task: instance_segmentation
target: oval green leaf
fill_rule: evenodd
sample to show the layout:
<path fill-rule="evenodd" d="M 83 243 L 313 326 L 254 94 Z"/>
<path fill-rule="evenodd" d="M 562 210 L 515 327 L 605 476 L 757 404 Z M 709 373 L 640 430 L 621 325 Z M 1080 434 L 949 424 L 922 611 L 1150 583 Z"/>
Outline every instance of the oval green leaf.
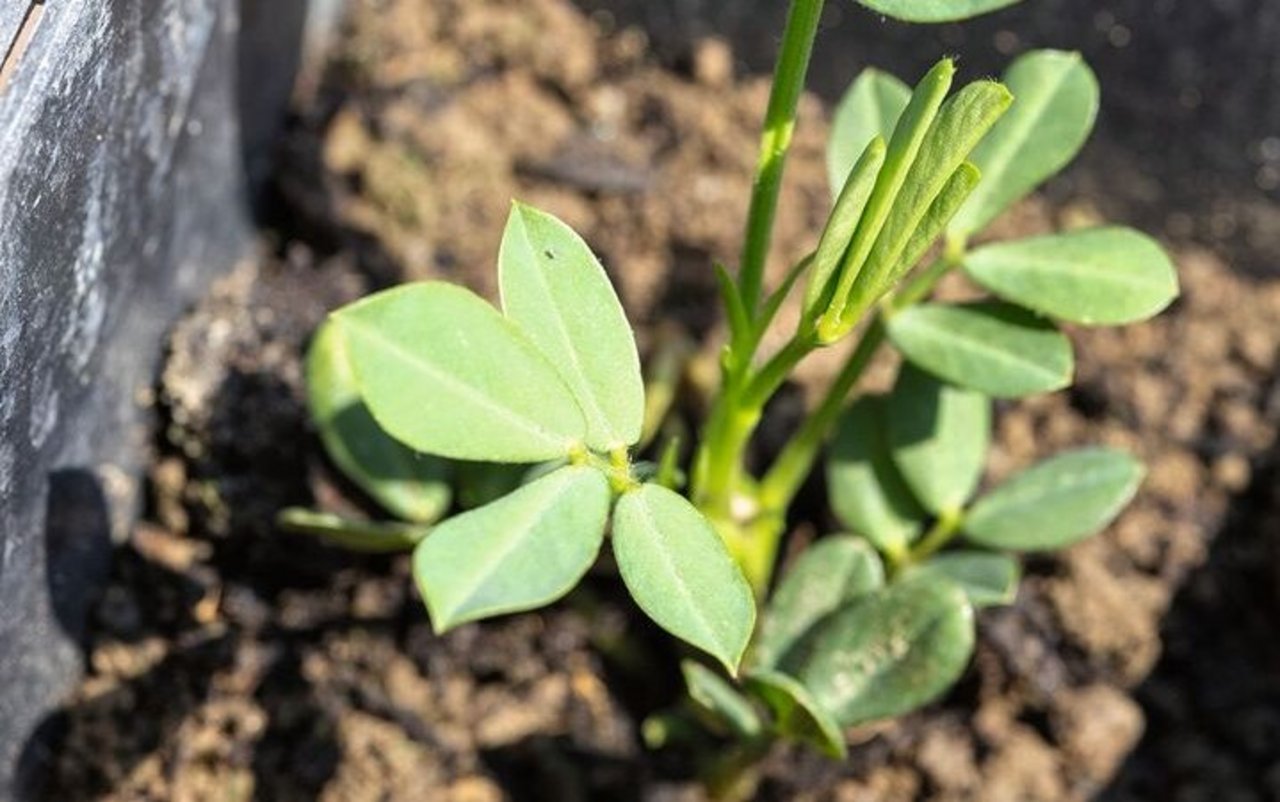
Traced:
<path fill-rule="evenodd" d="M 963 592 L 956 585 L 931 578 L 908 578 L 863 597 L 823 621 L 788 658 L 780 670 L 797 678 L 810 692 L 815 701 L 844 727 L 898 715 L 914 710 L 938 697 L 959 678 L 968 663 L 974 644 L 973 612 Z"/>
<path fill-rule="evenodd" d="M 884 567 L 879 557 L 863 538 L 844 535 L 822 538 L 802 552 L 770 598 L 753 651 L 755 667 L 769 668 L 777 664 L 814 624 L 851 600 L 884 585 Z"/>
<path fill-rule="evenodd" d="M 830 187 L 834 198 L 841 194 L 855 165 L 870 143 L 878 136 L 887 142 L 891 139 L 896 124 L 911 97 L 911 88 L 897 77 L 874 68 L 867 68 L 862 71 L 850 86 L 835 108 L 826 155 Z"/>
<path fill-rule="evenodd" d="M 1177 273 L 1168 256 L 1154 240 L 1130 228 L 1105 227 L 989 245 L 965 256 L 965 269 L 974 280 L 998 296 L 1055 318 L 1087 325 L 1116 325 L 1146 320 L 1164 309 L 1177 297 L 1179 291 Z"/>
<path fill-rule="evenodd" d="M 829 757 L 843 760 L 847 755 L 847 747 L 838 723 L 815 701 L 807 689 L 797 680 L 780 672 L 764 670 L 752 672 L 745 680 L 748 690 L 767 705 L 774 714 L 774 726 L 778 733 L 786 737 L 810 744 Z"/>
<path fill-rule="evenodd" d="M 1013 5 L 1021 0 L 858 0 L 861 4 L 879 13 L 907 22 L 930 23 L 958 21 L 974 17 Z"/>
<path fill-rule="evenodd" d="M 1095 75 L 1079 54 L 1052 50 L 1039 50 L 1025 54 L 1011 65 L 1002 79 L 1016 97 L 1013 107 L 974 151 L 971 158 L 983 174 L 983 179 L 949 227 L 953 235 L 962 238 L 979 232 L 998 215 L 1067 165 L 1082 147 L 1094 125 L 1098 109 L 1099 89 Z"/>
<path fill-rule="evenodd" d="M 827 485 L 831 505 L 838 519 L 852 531 L 867 538 L 881 551 L 891 555 L 901 555 L 920 532 L 925 513 L 913 496 L 892 462 L 888 447 L 885 399 L 879 396 L 863 396 L 844 413 L 831 446 L 827 467 Z"/>
<path fill-rule="evenodd" d="M 888 403 L 889 443 L 893 461 L 915 496 L 927 510 L 936 515 L 955 512 L 961 509 L 974 493 L 981 478 L 990 438 L 991 422 L 991 401 L 983 394 L 944 383 L 910 363 L 903 363 Z"/>
<path fill-rule="evenodd" d="M 573 392 L 587 420 L 587 444 L 600 452 L 631 445 L 639 441 L 644 417 L 644 387 L 633 333 L 609 278 L 590 248 L 571 228 L 553 216 L 516 202 L 508 219 L 499 255 L 499 272 L 503 310 L 552 363 Z"/>
<path fill-rule="evenodd" d="M 944 380 L 994 397 L 1013 398 L 1064 388 L 1070 384 L 1074 364 L 1070 341 L 1049 322 L 1024 309 L 999 302 L 981 302 L 960 305 L 926 304 L 911 307 L 892 316 L 888 324 L 888 333 L 895 346 L 912 362 Z"/>
<path fill-rule="evenodd" d="M 582 442 L 587 427 L 578 403 L 555 369 L 512 323 L 472 292 L 440 281 L 405 285 L 370 296 L 338 311 L 332 318 L 342 329 L 363 397 L 375 419 L 392 436 L 416 450 L 455 459 L 500 462 L 537 462 L 565 456 Z"/>
<path fill-rule="evenodd" d="M 707 520 L 684 497 L 658 485 L 648 484 L 624 494 L 615 506 L 612 545 L 623 581 L 640 608 L 662 628 L 713 656 L 735 675 L 754 627 L 756 613 L 753 595 L 742 573 Z"/>
<path fill-rule="evenodd" d="M 593 564 L 603 540 L 612 495 L 606 477 L 594 468 L 564 467 L 486 506 L 454 517 L 437 526 L 414 552 L 414 576 L 427 605 L 436 632 L 444 632 L 464 622 L 545 606 L 567 594 Z"/>
<path fill-rule="evenodd" d="M 937 555 L 909 570 L 909 576 L 923 575 L 944 578 L 954 583 L 963 590 L 974 608 L 1012 604 L 1021 578 L 1021 569 L 1017 560 L 1006 554 L 968 550 L 956 550 Z"/>
<path fill-rule="evenodd" d="M 1109 524 L 1133 498 L 1145 474 L 1144 466 L 1131 455 L 1114 449 L 1090 448 L 1059 455 L 1014 476 L 977 501 L 964 521 L 963 530 L 970 541 L 993 548 L 1020 550 L 1044 550 L 1061 548 L 1094 534 Z"/>
<path fill-rule="evenodd" d="M 396 522 L 382 522 L 346 519 L 336 515 L 303 508 L 286 508 L 277 515 L 277 525 L 284 530 L 318 537 L 334 545 L 353 551 L 367 553 L 394 553 L 412 550 L 431 531 L 427 525 Z"/>
<path fill-rule="evenodd" d="M 355 375 L 350 365 L 346 343 L 339 327 L 326 322 L 317 332 L 309 349 L 306 363 L 308 404 L 326 452 L 335 465 L 353 482 L 394 516 L 414 523 L 432 523 L 447 513 L 452 497 L 447 463 L 433 456 L 417 453 L 391 437 L 378 425 L 361 398 Z"/>
<path fill-rule="evenodd" d="M 724 726 L 737 737 L 749 739 L 758 737 L 763 732 L 763 724 L 759 714 L 749 699 L 721 676 L 694 660 L 684 660 L 680 665 L 690 697 L 703 713 Z"/>

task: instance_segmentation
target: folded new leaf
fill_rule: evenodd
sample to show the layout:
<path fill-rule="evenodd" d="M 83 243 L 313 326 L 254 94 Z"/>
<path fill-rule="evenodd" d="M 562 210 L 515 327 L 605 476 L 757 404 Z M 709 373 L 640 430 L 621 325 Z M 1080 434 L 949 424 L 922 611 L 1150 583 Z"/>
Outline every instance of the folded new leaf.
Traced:
<path fill-rule="evenodd" d="M 906 578 L 860 598 L 821 621 L 779 667 L 782 672 L 797 678 L 809 691 L 816 703 L 828 712 L 843 726 L 899 715 L 929 702 L 949 688 L 963 672 L 974 647 L 973 611 L 960 587 L 933 577 Z"/>
<path fill-rule="evenodd" d="M 641 609 L 668 632 L 709 653 L 735 675 L 753 630 L 756 616 L 754 597 L 742 573 L 709 523 L 686 498 L 662 486 L 646 484 L 621 496 L 614 510 L 612 547 L 624 583 Z"/>
<path fill-rule="evenodd" d="M 394 516 L 413 523 L 432 523 L 447 513 L 452 497 L 447 463 L 435 457 L 415 452 L 391 437 L 377 424 L 361 397 L 355 374 L 349 362 L 347 345 L 339 327 L 327 322 L 317 332 L 310 346 L 306 362 L 308 403 L 323 445 L 332 462 L 353 482 Z"/>
<path fill-rule="evenodd" d="M 851 85 L 835 108 L 826 155 L 831 191 L 838 198 L 856 162 L 872 140 L 879 137 L 887 143 L 892 136 L 896 124 L 911 97 L 912 89 L 895 76 L 873 68 L 864 69 Z"/>
<path fill-rule="evenodd" d="M 746 685 L 753 695 L 765 702 L 772 712 L 776 730 L 784 736 L 810 744 L 830 757 L 841 759 L 847 756 L 847 747 L 838 723 L 814 699 L 808 690 L 796 679 L 780 672 L 768 670 L 754 670 L 746 679 Z"/>
<path fill-rule="evenodd" d="M 926 514 L 915 499 L 895 467 L 889 450 L 885 398 L 869 394 L 860 398 L 843 414 L 832 444 L 827 469 L 827 485 L 832 507 L 838 519 L 852 531 L 866 538 L 884 553 L 900 556 L 919 534 Z"/>
<path fill-rule="evenodd" d="M 414 575 L 437 631 L 443 632 L 465 622 L 501 614 L 535 609 L 557 600 L 575 586 L 597 557 L 604 535 L 612 495 L 606 476 L 591 467 L 563 467 L 488 505 L 450 519 L 437 526 L 414 553 Z"/>
<path fill-rule="evenodd" d="M 577 401 L 587 420 L 586 444 L 598 452 L 636 444 L 640 437 L 644 413 L 644 389 L 634 335 L 608 276 L 585 242 L 569 227 L 551 215 L 515 202 L 509 216 L 499 255 L 499 273 L 503 310 L 558 371 Z"/>
<path fill-rule="evenodd" d="M 695 660 L 685 660 L 680 664 L 690 698 L 698 705 L 702 713 L 725 726 L 737 737 L 747 739 L 759 737 L 764 727 L 756 708 L 739 690 L 713 671 Z"/>
<path fill-rule="evenodd" d="M 1099 90 L 1095 76 L 1079 54 L 1050 50 L 1038 50 L 1023 55 L 1012 64 L 1001 79 L 1017 99 L 1014 105 L 970 156 L 983 174 L 983 180 L 949 227 L 954 238 L 965 238 L 979 232 L 999 214 L 1063 168 L 1078 152 L 1093 128 L 1098 108 Z"/>
<path fill-rule="evenodd" d="M 914 306 L 892 316 L 888 324 L 888 334 L 895 346 L 912 362 L 946 381 L 998 398 L 1013 398 L 1060 389 L 1069 385 L 1073 370 L 1071 342 L 1049 322 L 1024 309 L 992 301 L 957 305 L 929 304 Z"/>
<path fill-rule="evenodd" d="M 821 539 L 803 551 L 770 598 L 753 652 L 753 672 L 774 667 L 785 655 L 818 621 L 853 599 L 884 585 L 884 569 L 879 557 L 864 539 L 847 535 L 837 535 Z"/>
<path fill-rule="evenodd" d="M 339 310 L 331 318 L 343 332 L 364 401 L 383 430 L 415 450 L 455 459 L 501 462 L 538 462 L 565 456 L 584 442 L 588 427 L 574 395 L 553 366 L 514 324 L 482 299 L 463 288 L 437 281 L 405 285 L 381 292 Z"/>
<path fill-rule="evenodd" d="M 1134 497 L 1146 471 L 1141 463 L 1126 452 L 1103 448 L 1088 448 L 1059 455 L 1014 476 L 977 501 L 965 519 L 963 529 L 969 541 L 993 548 L 1021 550 L 1048 550 L 1062 548 L 1097 532 L 1109 524 Z"/>
<path fill-rule="evenodd" d="M 890 449 L 894 463 L 922 506 L 936 515 L 955 513 L 961 509 L 973 494 L 981 478 L 990 437 L 991 421 L 991 401 L 983 394 L 948 384 L 909 363 L 903 363 L 888 403 L 888 428 Z"/>
<path fill-rule="evenodd" d="M 969 275 L 996 295 L 1057 319 L 1089 325 L 1116 325 L 1146 320 L 1166 308 L 1179 293 L 1176 270 L 1162 248 L 1152 238 L 1128 228 L 1104 227 L 994 244 L 980 248 L 965 256 L 964 266 Z"/>

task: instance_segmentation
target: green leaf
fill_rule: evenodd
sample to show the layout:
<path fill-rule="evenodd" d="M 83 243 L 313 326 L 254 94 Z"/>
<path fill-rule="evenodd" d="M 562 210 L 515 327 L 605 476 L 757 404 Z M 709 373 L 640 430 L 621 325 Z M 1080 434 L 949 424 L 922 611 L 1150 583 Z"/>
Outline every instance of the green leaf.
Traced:
<path fill-rule="evenodd" d="M 593 564 L 603 540 L 611 494 L 606 476 L 592 468 L 570 466 L 558 470 L 486 506 L 454 517 L 437 526 L 414 552 L 414 574 L 437 632 L 444 632 L 464 622 L 545 606 L 567 594 Z"/>
<path fill-rule="evenodd" d="M 748 690 L 763 701 L 773 712 L 777 731 L 784 736 L 810 744 L 829 757 L 843 760 L 847 755 L 847 747 L 838 723 L 813 698 L 807 689 L 796 679 L 780 672 L 764 670 L 752 672 L 745 680 Z"/>
<path fill-rule="evenodd" d="M 823 538 L 803 551 L 771 596 L 754 649 L 754 665 L 767 669 L 777 664 L 791 647 L 818 621 L 852 599 L 884 585 L 884 569 L 879 557 L 863 538 L 842 535 Z"/>
<path fill-rule="evenodd" d="M 971 158 L 983 173 L 983 181 L 954 220 L 951 228 L 952 234 L 962 238 L 979 232 L 999 214 L 1063 168 L 1079 151 L 1093 127 L 1098 109 L 1099 89 L 1095 76 L 1079 54 L 1049 50 L 1028 52 L 1015 61 L 1002 78 L 1016 98 L 1013 107 L 975 151 Z"/>
<path fill-rule="evenodd" d="M 452 463 L 455 476 L 455 490 L 459 507 L 466 510 L 484 506 L 503 497 L 526 483 L 532 466 L 521 464 L 459 461 Z M 537 464 L 534 468 L 542 467 Z"/>
<path fill-rule="evenodd" d="M 967 550 L 956 550 L 937 555 L 925 562 L 910 569 L 907 575 L 914 577 L 920 575 L 945 578 L 961 588 L 975 608 L 1012 604 L 1022 575 L 1018 560 L 1006 554 Z"/>
<path fill-rule="evenodd" d="M 1055 318 L 1088 325 L 1115 325 L 1146 320 L 1166 308 L 1179 293 L 1176 269 L 1156 241 L 1130 228 L 1104 227 L 996 244 L 977 249 L 965 257 L 965 269 L 974 280 L 999 296 Z"/>
<path fill-rule="evenodd" d="M 665 630 L 714 656 L 734 675 L 753 631 L 756 614 L 752 592 L 738 567 L 707 520 L 683 497 L 658 485 L 646 484 L 623 495 L 615 507 L 612 544 L 624 584 L 643 611 Z"/>
<path fill-rule="evenodd" d="M 971 162 L 963 162 L 952 174 L 940 193 L 934 200 L 904 248 L 898 262 L 889 275 L 885 290 L 892 290 L 895 284 L 922 259 L 942 235 L 952 218 L 961 207 L 981 180 L 981 173 Z"/>
<path fill-rule="evenodd" d="M 1059 455 L 1012 477 L 977 502 L 964 521 L 963 530 L 970 541 L 993 548 L 1020 550 L 1043 550 L 1061 548 L 1094 534 L 1109 524 L 1133 498 L 1145 474 L 1143 465 L 1128 453 L 1112 449 L 1090 448 Z"/>
<path fill-rule="evenodd" d="M 881 396 L 862 396 L 843 415 L 831 447 L 827 469 L 827 484 L 832 507 L 838 519 L 853 531 L 867 538 L 880 550 L 891 555 L 901 555 L 920 532 L 925 513 L 911 494 L 892 461 L 888 448 L 885 399 Z"/>
<path fill-rule="evenodd" d="M 893 205 L 917 157 L 951 85 L 956 70 L 951 59 L 942 59 L 920 81 L 897 122 L 881 169 L 849 249 L 840 267 L 832 304 L 823 316 L 819 328 L 821 340 L 832 343 L 849 330 L 853 324 L 844 325 L 841 320 L 844 302 L 892 211 Z"/>
<path fill-rule="evenodd" d="M 865 6 L 872 10 L 903 21 L 925 23 L 949 22 L 967 19 L 1013 5 L 1021 0 L 858 0 Z"/>
<path fill-rule="evenodd" d="M 499 273 L 503 309 L 508 318 L 514 321 L 553 364 L 572 391 L 587 419 L 587 445 L 601 452 L 633 444 L 640 439 L 644 412 L 644 387 L 633 333 L 607 274 L 585 242 L 567 225 L 550 215 L 516 202 L 509 216 L 499 255 Z"/>
<path fill-rule="evenodd" d="M 911 98 L 912 89 L 897 77 L 874 68 L 867 68 L 862 71 L 850 86 L 835 108 L 826 154 L 829 180 L 833 196 L 839 196 L 860 157 L 875 138 L 880 137 L 886 142 L 891 138 L 898 120 Z"/>
<path fill-rule="evenodd" d="M 929 512 L 938 515 L 959 511 L 974 493 L 981 478 L 990 438 L 991 420 L 991 403 L 985 395 L 944 383 L 909 363 L 903 363 L 888 403 L 889 440 L 893 461 L 915 496 Z"/>
<path fill-rule="evenodd" d="M 814 318 L 825 309 L 835 288 L 836 273 L 849 247 L 885 156 L 885 141 L 878 136 L 872 139 L 853 168 L 829 218 L 813 257 L 813 270 L 807 290 L 803 308 L 806 318 Z"/>
<path fill-rule="evenodd" d="M 360 488 L 396 517 L 415 523 L 432 523 L 447 513 L 452 497 L 447 463 L 437 458 L 415 452 L 389 436 L 377 423 L 360 397 L 355 375 L 350 366 L 345 339 L 336 324 L 325 323 L 317 332 L 311 344 L 306 362 L 308 403 L 326 452 L 335 465 Z"/>
<path fill-rule="evenodd" d="M 759 736 L 763 730 L 763 724 L 756 709 L 746 697 L 722 677 L 696 661 L 686 659 L 680 663 L 690 697 L 706 714 L 722 723 L 739 738 L 751 739 Z"/>
<path fill-rule="evenodd" d="M 286 508 L 277 515 L 277 526 L 288 531 L 316 536 L 334 545 L 354 551 L 370 553 L 393 553 L 412 550 L 428 533 L 430 528 L 421 524 L 409 524 L 398 522 L 380 522 L 351 520 L 332 514 L 301 508 Z"/>
<path fill-rule="evenodd" d="M 969 661 L 974 641 L 973 613 L 964 593 L 956 585 L 931 578 L 907 578 L 859 599 L 821 622 L 780 668 L 800 680 L 818 704 L 844 726 L 900 715 L 922 706 L 939 696 L 959 678 Z"/>
<path fill-rule="evenodd" d="M 845 307 L 839 319 L 849 328 L 887 291 L 910 265 L 902 264 L 910 244 L 919 251 L 919 240 L 913 238 L 938 198 L 942 195 L 969 153 L 1011 104 L 1013 98 L 1003 85 L 990 81 L 980 81 L 968 84 L 945 102 L 937 114 L 901 187 L 870 254 L 845 297 Z M 950 213 L 974 186 L 978 175 L 969 168 L 947 194 Z M 936 215 L 929 222 L 936 226 Z"/>
<path fill-rule="evenodd" d="M 1073 371 L 1073 359 L 1070 341 L 1049 322 L 1021 308 L 997 302 L 980 302 L 959 305 L 929 304 L 913 306 L 892 316 L 888 323 L 888 333 L 895 346 L 912 362 L 946 381 L 998 398 L 1013 398 L 1060 389 L 1069 385 Z"/>
<path fill-rule="evenodd" d="M 537 462 L 564 456 L 580 444 L 586 434 L 586 424 L 578 404 L 554 368 L 517 328 L 486 302 L 463 288 L 438 281 L 404 285 L 371 296 L 339 310 L 332 318 L 344 334 L 363 397 L 377 422 L 392 436 L 416 450 L 455 459 L 500 462 Z"/>

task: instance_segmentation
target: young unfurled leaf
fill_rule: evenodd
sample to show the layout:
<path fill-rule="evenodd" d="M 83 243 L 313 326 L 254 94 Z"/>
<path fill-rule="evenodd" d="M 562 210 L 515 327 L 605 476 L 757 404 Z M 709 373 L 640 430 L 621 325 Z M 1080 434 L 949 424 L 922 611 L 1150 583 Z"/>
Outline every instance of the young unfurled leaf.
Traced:
<path fill-rule="evenodd" d="M 889 444 L 894 463 L 922 505 L 935 515 L 959 511 L 973 494 L 981 478 L 990 437 L 991 403 L 984 395 L 945 383 L 909 363 L 903 364 L 888 403 Z"/>
<path fill-rule="evenodd" d="M 862 71 L 848 89 L 835 109 L 826 152 L 829 181 L 833 197 L 840 195 L 854 166 L 869 144 L 878 136 L 886 142 L 891 138 L 895 127 L 912 94 L 911 88 L 897 77 L 874 68 L 867 68 Z"/>
<path fill-rule="evenodd" d="M 940 378 L 994 397 L 1011 398 L 1060 389 L 1069 385 L 1073 370 L 1073 358 L 1070 341 L 1050 323 L 1021 308 L 1002 303 L 980 302 L 960 305 L 928 304 L 911 307 L 892 316 L 888 324 L 888 333 L 895 346 L 912 362 Z"/>
<path fill-rule="evenodd" d="M 919 227 L 929 211 L 971 151 L 1011 104 L 1013 98 L 1003 85 L 990 81 L 977 81 L 964 87 L 944 103 L 937 114 L 899 190 L 877 239 L 861 270 L 845 295 L 845 307 L 840 316 L 842 328 L 854 325 L 863 313 L 875 303 L 910 265 L 903 265 L 902 259 Z M 972 189 L 977 175 L 966 181 L 961 173 L 961 198 Z"/>
<path fill-rule="evenodd" d="M 885 400 L 882 396 L 864 396 L 856 401 L 844 414 L 832 444 L 827 469 L 827 482 L 831 505 L 838 518 L 853 531 L 867 538 L 882 551 L 892 555 L 900 555 L 919 533 L 925 513 L 914 498 L 894 465 L 889 452 Z"/>
<path fill-rule="evenodd" d="M 452 497 L 446 463 L 438 458 L 415 452 L 389 436 L 376 422 L 361 398 L 355 375 L 350 365 L 345 341 L 338 326 L 327 322 L 317 332 L 310 346 L 306 362 L 308 403 L 326 452 L 337 467 L 359 487 L 396 517 L 415 523 L 432 523 L 448 512 Z"/>
<path fill-rule="evenodd" d="M 437 526 L 414 552 L 414 574 L 437 632 L 444 632 L 462 623 L 501 614 L 535 609 L 557 600 L 574 587 L 594 562 L 604 537 L 611 493 L 606 476 L 593 468 L 568 466 L 560 469 L 488 505 L 450 519 Z"/>
<path fill-rule="evenodd" d="M 812 271 L 804 302 L 805 318 L 815 319 L 827 306 L 834 291 L 837 271 L 849 247 L 885 157 L 885 141 L 878 136 L 871 140 L 848 175 L 848 179 L 839 195 L 814 255 Z"/>
<path fill-rule="evenodd" d="M 917 157 L 951 85 L 956 70 L 951 59 L 943 59 L 928 72 L 917 86 L 897 122 L 881 168 L 851 244 L 840 266 L 830 306 L 822 316 L 819 328 L 821 340 L 832 343 L 849 330 L 853 324 L 844 325 L 840 317 L 848 295 L 892 211 L 896 199 Z"/>
<path fill-rule="evenodd" d="M 343 332 L 364 400 L 381 427 L 398 440 L 419 451 L 456 459 L 501 462 L 537 462 L 565 456 L 586 436 L 586 424 L 576 400 L 555 369 L 518 329 L 483 300 L 463 288 L 438 281 L 405 285 L 370 296 L 335 313 L 332 318 Z"/>
<path fill-rule="evenodd" d="M 798 647 L 789 653 L 780 670 L 797 678 L 810 692 L 814 700 L 844 727 L 905 713 L 932 701 L 956 681 L 968 663 L 974 644 L 973 612 L 962 590 L 952 583 L 932 577 L 906 578 L 860 598 L 822 621 Z"/>
<path fill-rule="evenodd" d="M 965 270 L 979 283 L 1001 297 L 1053 317 L 1088 325 L 1115 325 L 1146 320 L 1164 309 L 1178 294 L 1178 279 L 1173 265 L 1160 246 L 1151 238 L 1129 228 L 1105 227 L 988 245 L 965 256 Z"/>
<path fill-rule="evenodd" d="M 970 541 L 994 548 L 1020 550 L 1044 550 L 1062 548 L 1099 531 L 1111 522 L 1135 495 L 1145 473 L 1142 464 L 1127 453 L 1112 449 L 1090 448 L 1059 455 L 1016 475 L 979 500 L 966 517 L 962 528 Z"/>
<path fill-rule="evenodd" d="M 925 562 L 909 569 L 909 576 L 925 575 L 944 578 L 954 583 L 964 591 L 973 607 L 978 608 L 1010 604 L 1014 600 L 1021 575 L 1021 569 L 1016 559 L 1006 554 L 968 550 L 956 550 L 936 555 Z"/>
<path fill-rule="evenodd" d="M 754 649 L 754 665 L 767 669 L 777 664 L 791 647 L 819 620 L 854 598 L 874 590 L 884 584 L 884 569 L 879 557 L 863 538 L 844 535 L 822 538 L 803 551 L 771 597 Z"/>
<path fill-rule="evenodd" d="M 503 309 L 550 361 L 573 392 L 588 422 L 586 444 L 601 452 L 638 442 L 643 424 L 644 387 L 633 333 L 607 274 L 587 245 L 573 230 L 553 216 L 516 202 L 509 216 L 499 255 L 499 273 Z"/>
<path fill-rule="evenodd" d="M 983 180 L 950 226 L 952 235 L 963 238 L 980 231 L 998 215 L 1066 165 L 1077 153 L 1093 128 L 1098 108 L 1099 91 L 1095 76 L 1079 54 L 1048 50 L 1028 52 L 1013 63 L 1002 79 L 1016 97 L 1013 107 L 974 151 L 971 158 L 983 173 Z"/>
<path fill-rule="evenodd" d="M 807 688 L 794 678 L 776 671 L 765 670 L 753 671 L 746 679 L 747 688 L 756 696 L 765 702 L 773 713 L 776 729 L 785 736 L 814 746 L 829 757 L 843 760 L 847 755 L 847 747 L 838 723 L 813 699 Z"/>
<path fill-rule="evenodd" d="M 705 714 L 719 721 L 740 738 L 751 739 L 759 736 L 763 730 L 763 724 L 755 707 L 740 691 L 716 673 L 695 660 L 683 660 L 681 666 L 689 695 Z"/>
<path fill-rule="evenodd" d="M 1021 0 L 859 0 L 860 3 L 875 11 L 897 19 L 909 22 L 928 23 L 949 22 L 971 18 L 1015 4 Z"/>
<path fill-rule="evenodd" d="M 740 570 L 709 523 L 685 498 L 663 487 L 649 484 L 624 494 L 615 507 L 612 545 L 623 581 L 642 610 L 665 630 L 716 657 L 730 672 L 735 674 L 752 632 L 756 614 L 753 595 Z"/>
<path fill-rule="evenodd" d="M 430 528 L 422 524 L 408 524 L 400 522 L 361 521 L 346 519 L 336 515 L 302 508 L 286 508 L 277 515 L 277 524 L 284 530 L 316 536 L 334 545 L 354 551 L 370 553 L 393 553 L 412 550 L 428 533 Z"/>

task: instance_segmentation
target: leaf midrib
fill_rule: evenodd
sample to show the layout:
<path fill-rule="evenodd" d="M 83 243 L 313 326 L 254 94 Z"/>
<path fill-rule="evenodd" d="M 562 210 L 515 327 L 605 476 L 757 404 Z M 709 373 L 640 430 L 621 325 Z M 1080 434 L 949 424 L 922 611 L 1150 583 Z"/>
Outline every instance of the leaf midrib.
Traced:
<path fill-rule="evenodd" d="M 1043 367 L 1038 363 L 1020 356 L 1015 352 L 1000 349 L 966 332 L 947 328 L 935 322 L 936 315 L 926 315 L 922 309 L 920 314 L 916 315 L 915 327 L 920 334 L 936 343 L 941 342 L 945 345 L 949 342 L 957 347 L 981 354 L 987 355 L 995 361 L 1004 364 L 1027 369 L 1031 372 L 1055 382 L 1061 381 L 1064 377 L 1058 373 Z"/>

